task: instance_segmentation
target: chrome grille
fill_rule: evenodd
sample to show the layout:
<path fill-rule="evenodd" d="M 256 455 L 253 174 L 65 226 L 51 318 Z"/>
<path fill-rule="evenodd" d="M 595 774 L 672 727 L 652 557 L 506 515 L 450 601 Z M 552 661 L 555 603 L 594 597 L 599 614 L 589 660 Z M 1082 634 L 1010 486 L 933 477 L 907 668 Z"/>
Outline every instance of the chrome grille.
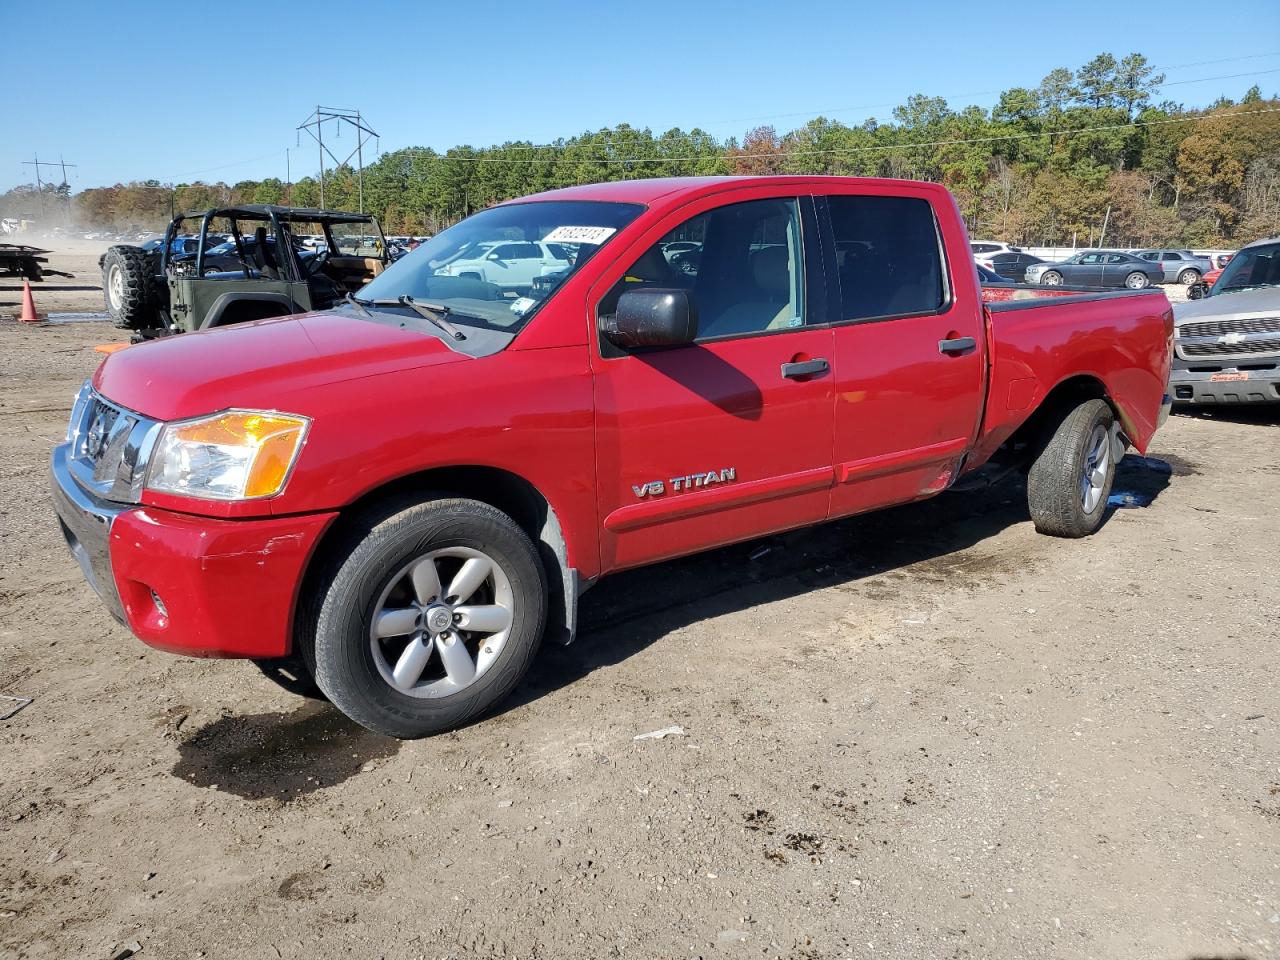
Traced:
<path fill-rule="evenodd" d="M 159 428 L 159 423 L 106 401 L 86 382 L 74 405 L 68 432 L 69 453 L 68 467 L 79 484 L 88 491 L 104 499 L 122 502 L 139 502 L 148 455 Z"/>
<path fill-rule="evenodd" d="M 1182 350 L 1186 357 L 1237 357 L 1280 353 L 1280 336 L 1233 343 L 1221 342 L 1182 343 Z"/>
<path fill-rule="evenodd" d="M 1183 358 L 1244 358 L 1280 354 L 1280 317 L 1242 317 L 1189 322 L 1177 327 L 1177 349 Z"/>
<path fill-rule="evenodd" d="M 1280 317 L 1201 321 L 1184 324 L 1179 329 L 1180 335 L 1187 337 L 1219 337 L 1233 333 L 1248 334 L 1267 333 L 1280 335 Z"/>

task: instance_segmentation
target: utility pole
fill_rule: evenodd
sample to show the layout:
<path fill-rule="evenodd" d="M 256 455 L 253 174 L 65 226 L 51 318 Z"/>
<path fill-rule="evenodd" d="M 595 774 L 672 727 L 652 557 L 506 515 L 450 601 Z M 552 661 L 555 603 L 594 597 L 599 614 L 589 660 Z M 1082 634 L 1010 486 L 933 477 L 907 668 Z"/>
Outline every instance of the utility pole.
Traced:
<path fill-rule="evenodd" d="M 354 156 L 358 160 L 359 213 L 363 213 L 363 146 L 371 140 L 378 139 L 378 134 L 364 121 L 360 110 L 323 107 L 318 105 L 314 113 L 295 129 L 300 131 L 305 129 L 318 144 L 320 164 L 320 206 L 324 208 L 324 167 L 326 153 L 332 162 L 335 169 L 349 162 Z M 356 129 L 356 147 L 341 160 L 324 144 L 324 122 L 335 120 L 340 135 L 343 122 L 350 125 Z"/>
<path fill-rule="evenodd" d="M 60 167 L 62 176 L 60 187 L 68 187 L 67 204 L 68 223 L 70 219 L 70 197 L 69 184 L 66 177 L 66 167 L 77 167 L 77 164 L 65 162 L 60 154 L 59 162 L 39 161 L 37 153 L 33 153 L 33 161 L 25 161 L 22 165 L 33 166 L 36 176 L 38 197 L 41 217 L 45 216 L 45 210 L 43 192 L 43 182 L 40 171 L 41 167 Z"/>

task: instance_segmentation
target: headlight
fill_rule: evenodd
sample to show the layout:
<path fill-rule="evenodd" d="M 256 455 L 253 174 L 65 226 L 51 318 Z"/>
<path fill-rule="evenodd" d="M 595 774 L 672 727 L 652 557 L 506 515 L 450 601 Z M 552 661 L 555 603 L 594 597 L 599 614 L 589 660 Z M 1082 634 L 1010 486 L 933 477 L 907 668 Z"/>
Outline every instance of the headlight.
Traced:
<path fill-rule="evenodd" d="M 310 422 L 308 418 L 275 412 L 231 411 L 197 419 L 165 425 L 156 443 L 149 465 L 146 486 L 150 490 L 208 499 L 241 500 L 273 496 L 282 490 L 303 444 Z"/>

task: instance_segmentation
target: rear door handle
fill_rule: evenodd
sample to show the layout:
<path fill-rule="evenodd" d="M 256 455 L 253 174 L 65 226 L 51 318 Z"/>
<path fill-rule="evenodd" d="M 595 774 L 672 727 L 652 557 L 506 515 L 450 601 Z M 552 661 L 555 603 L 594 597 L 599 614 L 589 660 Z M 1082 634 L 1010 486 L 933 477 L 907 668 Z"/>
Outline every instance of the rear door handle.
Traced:
<path fill-rule="evenodd" d="M 826 373 L 829 369 L 829 362 L 823 358 L 816 358 L 806 361 L 781 363 L 781 376 L 790 379 L 794 379 Z"/>
<path fill-rule="evenodd" d="M 975 338 L 966 336 L 952 339 L 943 339 L 939 341 L 938 347 L 941 354 L 956 354 L 969 351 L 976 348 L 976 342 Z"/>

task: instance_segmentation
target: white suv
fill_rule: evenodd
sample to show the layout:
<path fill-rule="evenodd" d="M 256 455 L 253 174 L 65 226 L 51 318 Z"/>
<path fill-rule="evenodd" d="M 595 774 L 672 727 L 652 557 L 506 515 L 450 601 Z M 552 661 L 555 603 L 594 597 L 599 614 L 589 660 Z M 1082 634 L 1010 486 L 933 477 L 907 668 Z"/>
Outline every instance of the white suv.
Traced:
<path fill-rule="evenodd" d="M 470 277 L 498 285 L 505 291 L 524 293 L 532 287 L 535 278 L 560 271 L 570 266 L 571 250 L 560 244 L 524 241 L 508 241 L 481 245 L 464 257 L 441 266 L 435 271 L 437 275 Z"/>

